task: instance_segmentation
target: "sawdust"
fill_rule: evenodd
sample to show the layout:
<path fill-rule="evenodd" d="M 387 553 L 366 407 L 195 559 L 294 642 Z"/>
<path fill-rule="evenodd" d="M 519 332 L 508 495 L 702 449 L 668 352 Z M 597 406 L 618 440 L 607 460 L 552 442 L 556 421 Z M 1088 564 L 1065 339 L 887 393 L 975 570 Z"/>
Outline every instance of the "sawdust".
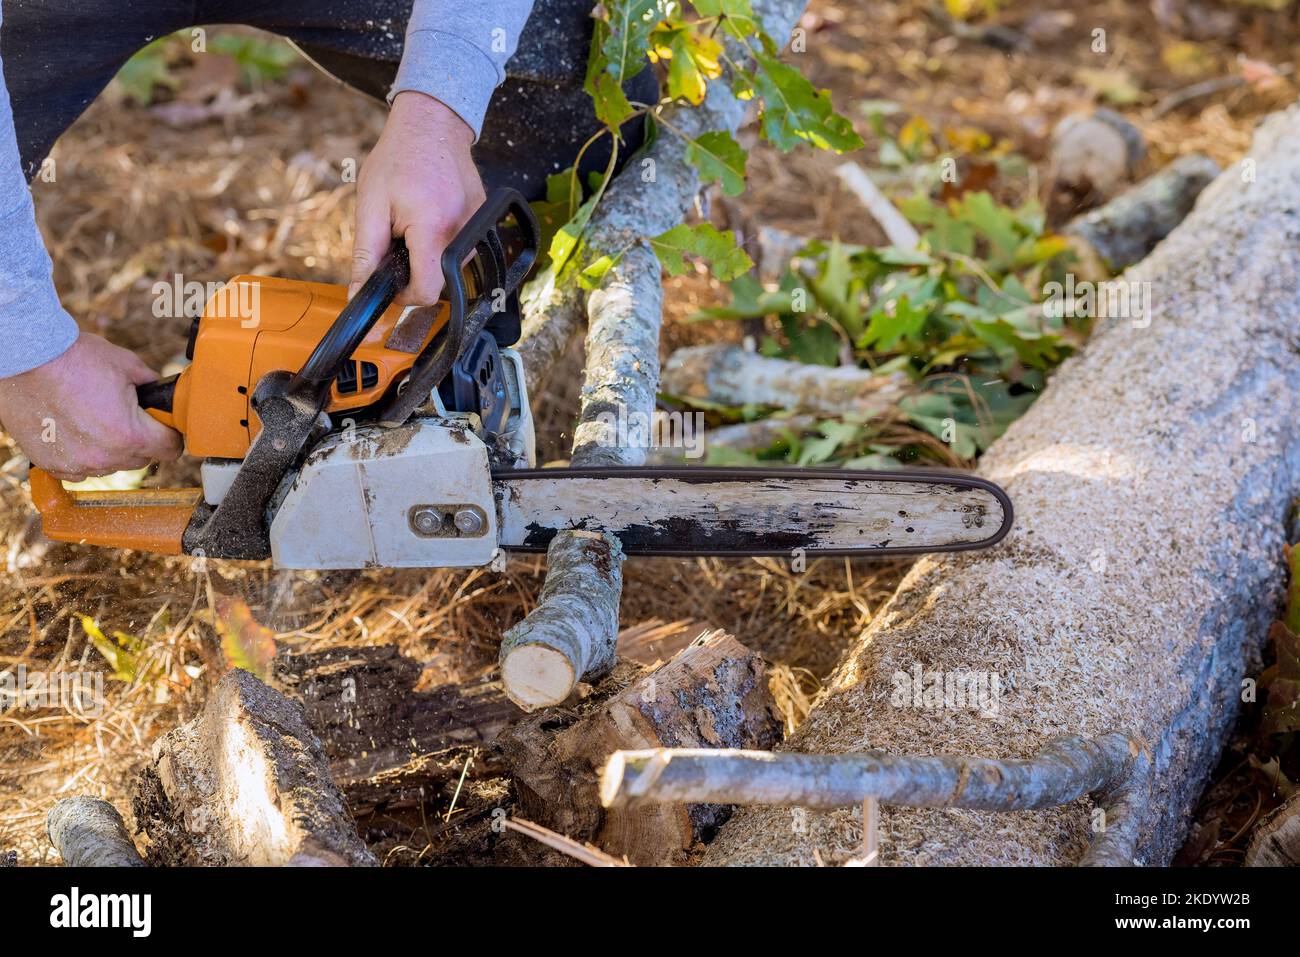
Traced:
<path fill-rule="evenodd" d="M 1235 715 L 1242 675 L 1254 666 L 1279 597 L 1285 516 L 1300 479 L 1300 351 L 1297 347 L 1300 255 L 1295 252 L 1300 171 L 1292 147 L 1300 133 L 1300 108 L 1262 126 L 1253 152 L 1260 174 L 1251 183 L 1231 171 L 1209 188 L 1186 223 L 1127 279 L 1153 284 L 1150 327 L 1117 318 L 1096 333 L 1082 356 L 1064 366 L 1042 399 L 988 453 L 979 471 L 1007 488 L 1017 508 L 1016 528 L 1002 547 L 986 553 L 918 562 L 831 680 L 827 693 L 787 745 L 796 750 L 842 752 L 863 749 L 1024 757 L 1058 734 L 1134 731 L 1151 747 L 1157 786 L 1144 820 L 1143 862 L 1168 863 L 1184 836 L 1193 807 Z M 1067 863 L 1077 859 L 1089 835 L 1089 807 L 1082 801 L 1069 807 L 1020 815 L 885 809 L 881 852 L 887 863 Z M 710 863 L 791 863 L 848 858 L 860 839 L 857 811 L 810 815 L 808 829 L 791 828 L 789 809 L 764 809 L 738 815 L 709 850 Z M 1005 688 L 995 713 L 891 706 L 892 676 L 919 663 L 926 671 L 991 671 Z"/>

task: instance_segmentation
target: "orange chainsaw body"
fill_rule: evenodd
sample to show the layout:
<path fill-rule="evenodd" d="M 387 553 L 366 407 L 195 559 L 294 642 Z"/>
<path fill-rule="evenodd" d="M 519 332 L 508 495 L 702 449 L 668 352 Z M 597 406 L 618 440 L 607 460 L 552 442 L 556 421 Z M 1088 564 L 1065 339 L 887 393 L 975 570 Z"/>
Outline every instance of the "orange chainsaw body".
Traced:
<path fill-rule="evenodd" d="M 177 378 L 171 412 L 150 408 L 152 417 L 184 434 L 187 452 L 197 457 L 243 459 L 261 425 L 250 405 L 251 394 L 263 375 L 274 370 L 298 370 L 331 327 L 348 300 L 346 286 L 264 277 L 238 276 L 209 300 L 198 323 L 191 363 Z M 447 303 L 438 303 L 432 322 L 411 312 L 396 336 L 404 308 L 393 304 L 383 313 L 350 360 L 351 374 L 335 381 L 326 410 L 331 413 L 366 407 L 376 402 L 407 373 L 420 351 L 447 322 Z"/>
<path fill-rule="evenodd" d="M 278 370 L 299 370 L 348 302 L 346 286 L 241 274 L 208 300 L 198 324 L 189 365 L 177 378 L 170 412 L 150 407 L 148 415 L 184 434 L 187 453 L 204 458 L 243 459 L 261 426 L 250 405 L 251 394 L 264 374 Z M 44 531 L 51 539 L 180 555 L 182 536 L 202 495 L 201 489 L 144 489 L 128 491 L 72 491 L 42 469 L 31 470 L 32 497 L 42 516 Z M 377 402 L 409 371 L 419 352 L 447 324 L 449 307 L 445 301 L 430 309 L 407 312 L 398 305 L 387 307 L 349 361 L 352 375 L 341 375 L 332 387 L 326 410 L 332 413 L 365 407 Z M 253 305 L 252 309 L 235 308 L 236 304 Z"/>

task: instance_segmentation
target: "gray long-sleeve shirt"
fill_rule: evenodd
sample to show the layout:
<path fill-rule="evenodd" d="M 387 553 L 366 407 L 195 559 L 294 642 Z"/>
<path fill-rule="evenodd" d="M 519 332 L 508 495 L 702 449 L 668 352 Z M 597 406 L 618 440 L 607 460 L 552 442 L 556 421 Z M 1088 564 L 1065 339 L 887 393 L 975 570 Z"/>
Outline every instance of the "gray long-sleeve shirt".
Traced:
<path fill-rule="evenodd" d="M 415 0 L 408 24 L 404 54 L 389 97 L 408 90 L 431 95 L 452 109 L 478 134 L 493 90 L 504 78 L 504 69 L 534 2 L 530 0 Z M 0 83 L 0 378 L 16 375 L 56 358 L 72 345 L 79 333 L 75 320 L 62 307 L 52 281 L 52 265 L 35 221 L 32 197 L 22 171 L 8 90 Z"/>

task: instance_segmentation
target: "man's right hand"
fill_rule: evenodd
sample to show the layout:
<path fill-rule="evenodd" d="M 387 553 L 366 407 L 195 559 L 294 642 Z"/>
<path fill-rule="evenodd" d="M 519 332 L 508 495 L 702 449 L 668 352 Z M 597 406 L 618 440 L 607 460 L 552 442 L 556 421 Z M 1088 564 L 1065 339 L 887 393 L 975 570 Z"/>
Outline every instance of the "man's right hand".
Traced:
<path fill-rule="evenodd" d="M 0 422 L 35 465 L 68 482 L 122 470 L 143 468 L 154 460 L 173 460 L 182 452 L 181 434 L 157 422 L 139 407 L 135 386 L 155 380 L 158 376 L 132 352 L 113 345 L 99 336 L 83 332 L 68 350 L 56 358 L 29 371 L 0 380 Z"/>

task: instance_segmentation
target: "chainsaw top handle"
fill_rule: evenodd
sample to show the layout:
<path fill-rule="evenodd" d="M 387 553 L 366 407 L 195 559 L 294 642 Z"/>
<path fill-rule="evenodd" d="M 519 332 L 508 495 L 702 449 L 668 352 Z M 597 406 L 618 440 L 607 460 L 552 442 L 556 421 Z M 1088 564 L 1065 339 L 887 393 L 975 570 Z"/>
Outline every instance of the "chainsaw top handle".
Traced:
<path fill-rule="evenodd" d="M 350 298 L 342 311 L 290 382 L 289 392 L 293 394 L 307 393 L 323 401 L 344 363 L 360 345 L 380 317 L 410 280 L 410 262 L 408 248 L 403 238 L 395 238 L 386 254 L 355 295 Z"/>
<path fill-rule="evenodd" d="M 423 351 L 413 365 L 407 387 L 381 413 L 383 422 L 403 422 L 443 378 L 457 357 L 498 312 L 513 320 L 498 337 L 500 345 L 512 344 L 518 334 L 518 288 L 536 260 L 540 233 L 528 203 L 513 188 L 493 189 L 484 202 L 446 248 L 440 262 L 449 308 L 447 332 Z M 395 238 L 386 255 L 341 313 L 287 386 L 288 393 L 324 402 L 339 371 L 410 279 L 409 251 L 403 238 Z M 177 375 L 136 387 L 141 408 L 171 412 Z M 512 215 L 518 227 L 516 256 L 509 261 L 497 227 Z M 478 296 L 471 308 L 464 267 L 472 269 Z"/>
<path fill-rule="evenodd" d="M 502 187 L 494 190 L 442 253 L 441 262 L 449 310 L 446 331 L 426 345 L 412 365 L 406 385 L 379 409 L 378 421 L 388 425 L 402 424 L 444 379 L 459 356 L 474 342 L 485 328 L 491 328 L 500 346 L 513 344 L 518 338 L 520 321 L 519 290 L 536 260 L 540 241 L 540 229 L 528 203 L 516 190 Z M 514 257 L 510 260 L 497 227 L 512 216 L 517 228 L 511 244 Z M 471 301 L 463 269 L 468 264 L 475 279 L 475 298 Z"/>

